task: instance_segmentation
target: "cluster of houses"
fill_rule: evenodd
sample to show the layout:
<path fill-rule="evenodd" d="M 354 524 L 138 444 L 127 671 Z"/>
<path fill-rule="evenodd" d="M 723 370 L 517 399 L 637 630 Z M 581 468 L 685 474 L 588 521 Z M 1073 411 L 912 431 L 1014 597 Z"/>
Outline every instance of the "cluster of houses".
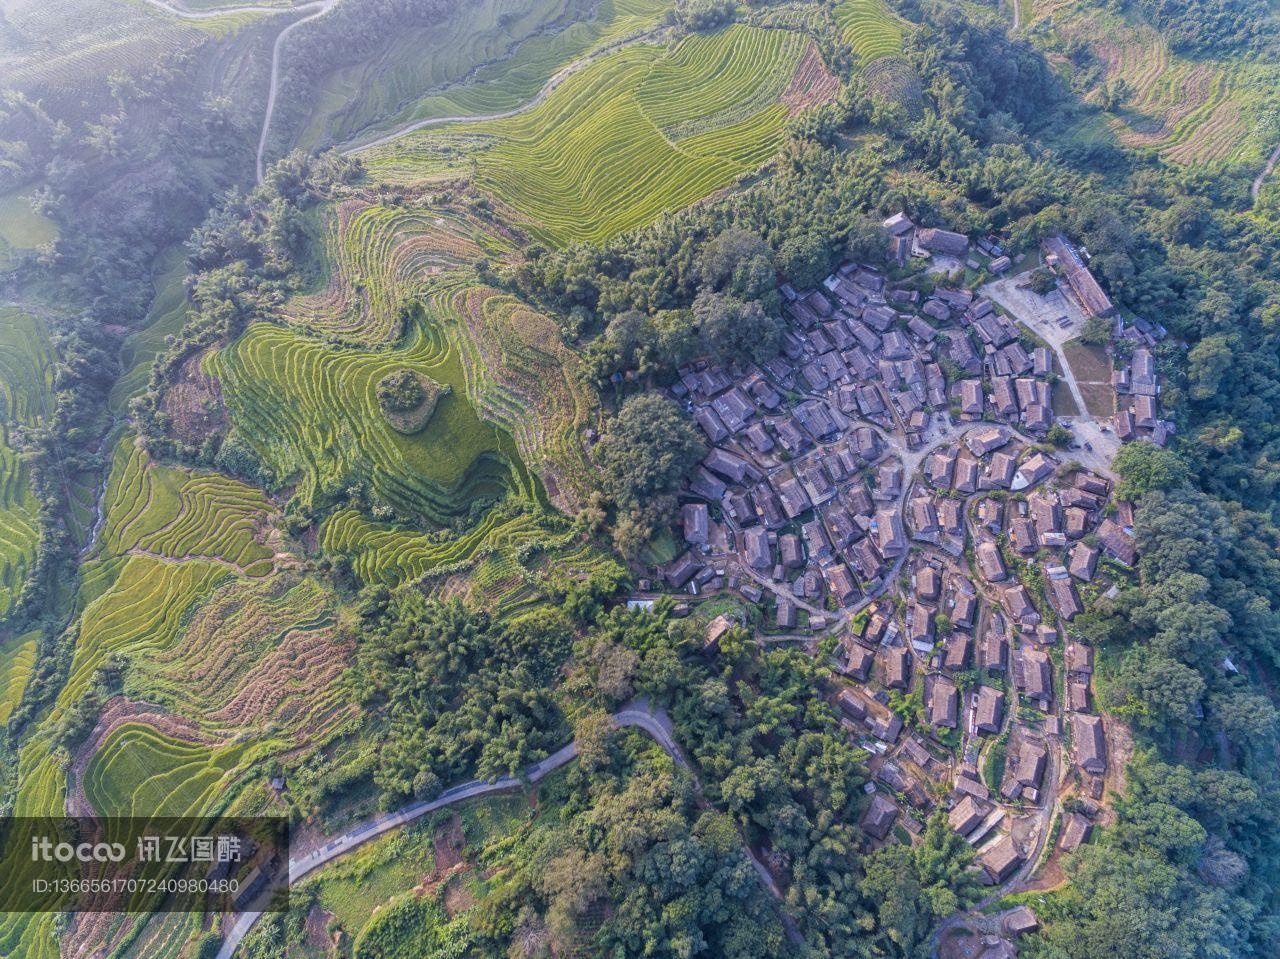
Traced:
<path fill-rule="evenodd" d="M 685 489 L 677 526 L 684 548 L 657 572 L 668 589 L 696 594 L 730 588 L 769 611 L 771 631 L 808 635 L 830 628 L 840 636 L 839 667 L 846 681 L 834 701 L 844 721 L 870 754 L 875 785 L 862 827 L 878 841 L 901 829 L 913 834 L 941 803 L 953 829 L 976 847 L 987 880 L 1004 883 L 1043 845 L 1047 824 L 1035 815 L 1070 790 L 1073 804 L 1057 836 L 1067 850 L 1084 841 L 1099 809 L 1107 766 L 1106 737 L 1091 697 L 1092 651 L 1064 628 L 1083 611 L 1082 591 L 1114 589 L 1113 574 L 1135 562 L 1132 505 L 1114 500 L 1110 479 L 1069 461 L 1044 441 L 1052 425 L 1053 354 L 1027 337 L 1012 317 L 970 290 L 910 281 L 895 283 L 875 269 L 847 262 L 817 290 L 781 289 L 788 324 L 781 353 L 763 363 L 724 367 L 702 362 L 683 369 L 670 390 L 706 435 L 709 451 Z M 1130 434 L 1163 441 L 1151 342 L 1140 341 L 1114 384 L 1132 402 Z M 887 220 L 893 262 L 916 256 L 964 257 L 970 246 L 964 235 L 916 227 L 902 214 Z M 1115 310 L 1071 245 L 1057 237 L 1045 242 L 1046 258 L 1090 315 L 1111 315 Z M 722 615 L 708 627 L 709 650 L 733 624 Z M 1007 257 L 987 244 L 988 270 L 1008 270 Z"/>
<path fill-rule="evenodd" d="M 940 430 L 981 429 L 984 448 L 1006 447 L 1011 430 L 1028 441 L 1043 439 L 1054 422 L 1051 400 L 1052 357 L 1048 348 L 1024 344 L 1015 321 L 969 290 L 936 285 L 927 296 L 912 284 L 893 284 L 877 270 L 847 262 L 816 291 L 781 287 L 788 324 L 781 353 L 765 362 L 726 368 L 704 363 L 685 368 L 670 389 L 705 433 L 710 451 L 692 476 L 680 528 L 686 550 L 660 571 L 668 588 L 697 592 L 724 587 L 743 589 L 750 600 L 774 592 L 778 627 L 793 628 L 808 610 L 810 627 L 827 623 L 826 613 L 850 608 L 881 588 L 908 550 L 908 527 L 955 550 L 964 547 L 959 502 L 906 503 L 903 458 L 935 440 Z M 1000 451 L 972 480 L 974 488 L 1019 490 L 1046 466 L 1043 458 L 1029 454 L 1024 463 L 1012 447 Z M 941 233 L 910 229 L 910 242 L 936 244 Z M 961 492 L 977 458 L 959 461 Z"/>

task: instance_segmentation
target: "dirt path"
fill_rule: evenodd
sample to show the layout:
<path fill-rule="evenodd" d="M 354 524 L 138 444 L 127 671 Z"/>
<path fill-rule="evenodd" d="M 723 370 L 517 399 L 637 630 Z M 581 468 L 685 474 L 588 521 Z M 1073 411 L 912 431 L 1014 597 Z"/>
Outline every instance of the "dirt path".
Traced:
<path fill-rule="evenodd" d="M 1252 201 L 1256 203 L 1262 187 L 1266 179 L 1271 175 L 1278 163 L 1280 163 L 1280 144 L 1277 145 L 1269 157 L 1264 168 L 1258 175 L 1251 184 L 1250 193 Z"/>

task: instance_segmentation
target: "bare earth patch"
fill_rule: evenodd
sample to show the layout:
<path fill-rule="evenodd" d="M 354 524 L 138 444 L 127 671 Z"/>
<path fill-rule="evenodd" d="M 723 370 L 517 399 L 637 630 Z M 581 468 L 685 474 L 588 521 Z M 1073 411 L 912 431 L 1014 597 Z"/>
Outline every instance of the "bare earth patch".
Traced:
<path fill-rule="evenodd" d="M 188 358 L 181 366 L 173 382 L 165 391 L 160 402 L 160 409 L 172 420 L 172 431 L 179 440 L 192 446 L 199 446 L 208 436 L 223 430 L 228 422 L 218 381 L 203 370 L 204 352 Z"/>
<path fill-rule="evenodd" d="M 804 55 L 780 100 L 788 107 L 788 116 L 794 116 L 813 106 L 832 101 L 839 91 L 839 78 L 828 69 L 815 43 L 811 39 Z"/>

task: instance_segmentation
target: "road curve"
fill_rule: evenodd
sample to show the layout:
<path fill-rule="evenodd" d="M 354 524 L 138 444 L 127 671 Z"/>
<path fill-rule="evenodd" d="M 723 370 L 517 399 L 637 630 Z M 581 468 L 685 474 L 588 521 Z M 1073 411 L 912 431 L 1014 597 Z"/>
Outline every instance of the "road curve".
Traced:
<path fill-rule="evenodd" d="M 268 97 L 256 154 L 256 180 L 260 183 L 264 176 L 264 156 L 277 97 L 279 81 L 279 67 L 284 42 L 288 35 L 302 25 L 327 14 L 340 0 L 320 0 L 293 6 L 279 6 L 245 5 L 197 11 L 188 10 L 161 0 L 144 0 L 148 5 L 170 15 L 186 20 L 205 20 L 231 15 L 255 13 L 260 14 L 306 14 L 283 28 L 274 41 L 272 51 Z"/>
<path fill-rule="evenodd" d="M 373 817 L 331 840 L 300 859 L 289 859 L 289 883 L 294 883 L 324 865 L 348 853 L 375 838 L 435 811 L 464 801 L 515 790 L 538 781 L 572 761 L 577 756 L 577 743 L 573 741 L 525 770 L 522 777 L 503 777 L 493 782 L 473 781 L 452 787 L 430 801 L 418 800 L 392 812 Z M 682 768 L 690 767 L 676 741 L 669 717 L 643 700 L 638 700 L 613 715 L 614 726 L 635 728 L 645 733 Z M 227 932 L 216 959 L 231 959 L 240 943 L 260 917 L 260 912 L 241 913 Z M 766 890 L 780 900 L 783 895 L 775 880 L 749 847 L 743 846 Z M 700 794 L 701 789 L 695 777 L 695 785 Z"/>
<path fill-rule="evenodd" d="M 1250 193 L 1252 201 L 1256 203 L 1262 187 L 1267 177 L 1271 175 L 1278 163 L 1280 163 L 1280 144 L 1277 145 L 1269 157 L 1264 168 L 1258 175 L 1251 184 Z"/>

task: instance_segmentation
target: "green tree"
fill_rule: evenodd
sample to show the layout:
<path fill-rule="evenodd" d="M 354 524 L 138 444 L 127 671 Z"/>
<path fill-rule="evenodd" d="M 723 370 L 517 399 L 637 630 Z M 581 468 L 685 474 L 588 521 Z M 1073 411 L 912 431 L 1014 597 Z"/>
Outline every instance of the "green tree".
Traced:
<path fill-rule="evenodd" d="M 786 240 L 779 249 L 777 260 L 779 270 L 799 289 L 814 289 L 829 275 L 833 264 L 832 250 L 827 240 L 815 233 L 806 233 Z"/>
<path fill-rule="evenodd" d="M 669 517 L 674 508 L 674 495 L 688 473 L 704 454 L 705 447 L 696 430 L 675 404 L 657 394 L 645 393 L 630 397 L 607 427 L 595 451 L 605 489 L 620 509 L 642 528 L 650 528 Z"/>

